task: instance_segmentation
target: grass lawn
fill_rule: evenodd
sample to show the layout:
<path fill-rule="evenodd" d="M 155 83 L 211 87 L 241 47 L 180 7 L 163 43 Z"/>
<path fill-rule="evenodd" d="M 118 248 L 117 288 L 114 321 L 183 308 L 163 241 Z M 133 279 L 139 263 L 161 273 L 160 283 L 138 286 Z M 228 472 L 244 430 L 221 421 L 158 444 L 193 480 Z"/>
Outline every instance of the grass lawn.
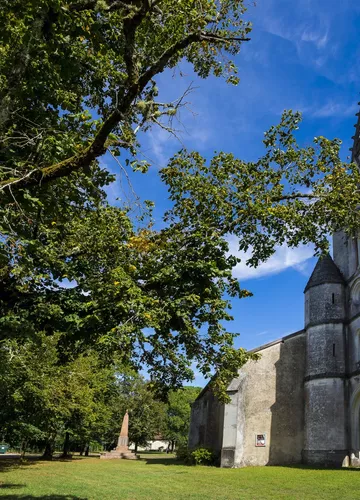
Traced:
<path fill-rule="evenodd" d="M 114 460 L 100 460 L 96 458 L 76 458 L 71 461 L 59 461 L 47 462 L 30 460 L 22 466 L 15 460 L 0 458 L 0 499 L 86 500 L 97 499 L 147 500 L 170 499 L 182 500 L 187 499 L 225 500 L 240 499 L 293 499 L 360 500 L 360 470 L 351 469 L 335 470 L 320 470 L 302 467 L 258 467 L 239 469 L 222 469 L 203 467 L 189 467 L 177 464 L 171 456 L 147 454 L 138 461 Z"/>

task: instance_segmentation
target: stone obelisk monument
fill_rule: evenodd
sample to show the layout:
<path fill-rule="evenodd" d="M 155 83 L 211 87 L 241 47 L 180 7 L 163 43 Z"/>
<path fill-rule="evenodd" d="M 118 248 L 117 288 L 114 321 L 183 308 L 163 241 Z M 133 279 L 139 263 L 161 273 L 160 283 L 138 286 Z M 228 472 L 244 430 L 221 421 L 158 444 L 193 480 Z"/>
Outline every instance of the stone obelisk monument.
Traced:
<path fill-rule="evenodd" d="M 138 458 L 136 454 L 129 450 L 128 445 L 128 436 L 129 416 L 127 410 L 124 416 L 120 433 L 118 440 L 117 447 L 111 451 L 104 454 L 100 455 L 100 459 L 136 459 Z"/>

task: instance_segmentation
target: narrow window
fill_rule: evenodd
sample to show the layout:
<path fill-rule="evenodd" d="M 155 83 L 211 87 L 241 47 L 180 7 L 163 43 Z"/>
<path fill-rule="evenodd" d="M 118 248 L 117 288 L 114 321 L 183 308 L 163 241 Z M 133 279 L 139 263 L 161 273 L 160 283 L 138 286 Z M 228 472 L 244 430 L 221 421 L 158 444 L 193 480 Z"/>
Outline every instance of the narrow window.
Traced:
<path fill-rule="evenodd" d="M 335 304 L 335 295 L 336 294 L 332 293 L 332 304 Z"/>
<path fill-rule="evenodd" d="M 333 345 L 333 356 L 335 356 L 335 342 Z"/>

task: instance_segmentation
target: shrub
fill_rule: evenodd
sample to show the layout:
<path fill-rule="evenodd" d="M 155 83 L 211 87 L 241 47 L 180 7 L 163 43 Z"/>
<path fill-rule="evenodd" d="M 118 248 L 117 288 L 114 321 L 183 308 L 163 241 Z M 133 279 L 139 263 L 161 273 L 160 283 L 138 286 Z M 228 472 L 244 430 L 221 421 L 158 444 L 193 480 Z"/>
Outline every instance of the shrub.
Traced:
<path fill-rule="evenodd" d="M 178 446 L 176 450 L 176 458 L 181 461 L 188 465 L 192 465 L 192 459 L 193 461 L 192 455 L 192 451 L 187 448 L 187 446 Z"/>
<path fill-rule="evenodd" d="M 190 450 L 184 446 L 180 446 L 176 451 L 176 455 L 177 459 L 183 461 L 187 465 L 205 465 L 209 466 L 218 465 L 218 456 L 213 450 L 206 448 L 201 447 L 194 450 Z"/>
<path fill-rule="evenodd" d="M 194 450 L 191 454 L 196 465 L 216 465 L 217 461 L 217 456 L 214 452 L 213 450 L 206 448 L 199 448 Z"/>

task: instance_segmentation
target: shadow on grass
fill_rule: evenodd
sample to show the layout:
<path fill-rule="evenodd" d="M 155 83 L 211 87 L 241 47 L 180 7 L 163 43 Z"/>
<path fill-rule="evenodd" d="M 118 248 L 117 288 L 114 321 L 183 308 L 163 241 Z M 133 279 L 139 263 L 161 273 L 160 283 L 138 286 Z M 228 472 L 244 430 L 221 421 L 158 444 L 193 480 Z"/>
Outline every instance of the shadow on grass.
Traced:
<path fill-rule="evenodd" d="M 34 458 L 23 460 L 21 460 L 17 458 L 9 458 L 5 459 L 1 458 L 0 461 L 0 473 L 3 472 L 9 472 L 9 471 L 34 465 L 39 460 L 37 459 L 32 459 Z M 4 486 L 0 484 L 0 489 Z"/>
<path fill-rule="evenodd" d="M 147 465 L 165 465 L 170 466 L 183 465 L 185 464 L 181 461 L 176 459 L 176 457 L 158 457 L 160 456 L 154 457 L 149 456 L 145 457 L 143 455 L 140 459 L 141 461 L 146 462 Z"/>
<path fill-rule="evenodd" d="M 347 467 L 325 466 L 321 466 L 302 464 L 274 465 L 270 465 L 269 463 L 269 466 L 273 467 L 277 467 L 293 469 L 309 470 L 330 471 L 351 471 L 353 472 L 360 471 L 360 468 L 351 467 Z"/>
<path fill-rule="evenodd" d="M 39 456 L 29 456 L 22 460 L 18 457 L 0 456 L 0 473 L 21 468 L 27 467 L 41 463 L 71 462 L 93 458 L 97 458 L 96 456 L 86 457 L 77 456 L 69 457 L 55 457 L 51 460 L 47 460 Z"/>
<path fill-rule="evenodd" d="M 9 483 L 1 484 L 0 482 L 0 492 L 4 489 L 11 489 L 22 488 L 26 486 L 25 484 L 15 484 Z"/>

